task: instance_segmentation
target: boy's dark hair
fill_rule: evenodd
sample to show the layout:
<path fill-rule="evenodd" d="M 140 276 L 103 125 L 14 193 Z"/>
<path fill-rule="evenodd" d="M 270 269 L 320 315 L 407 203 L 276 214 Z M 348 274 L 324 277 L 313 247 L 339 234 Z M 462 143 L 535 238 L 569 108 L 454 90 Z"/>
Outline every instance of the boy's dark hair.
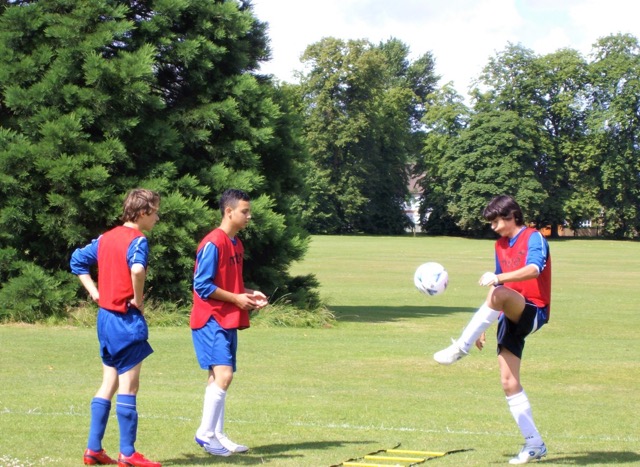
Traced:
<path fill-rule="evenodd" d="M 126 196 L 123 205 L 123 212 L 121 218 L 122 222 L 135 222 L 143 213 L 148 215 L 159 209 L 160 201 L 160 195 L 157 193 L 147 189 L 137 188 L 129 191 Z"/>
<path fill-rule="evenodd" d="M 249 195 L 245 192 L 241 190 L 237 189 L 228 189 L 223 192 L 220 198 L 219 205 L 222 216 L 224 217 L 226 207 L 235 208 L 239 201 L 251 201 Z"/>
<path fill-rule="evenodd" d="M 492 221 L 499 216 L 505 219 L 514 219 L 517 226 L 520 226 L 524 224 L 522 211 L 518 203 L 511 197 L 507 195 L 498 195 L 491 200 L 483 211 L 483 215 L 487 221 Z"/>

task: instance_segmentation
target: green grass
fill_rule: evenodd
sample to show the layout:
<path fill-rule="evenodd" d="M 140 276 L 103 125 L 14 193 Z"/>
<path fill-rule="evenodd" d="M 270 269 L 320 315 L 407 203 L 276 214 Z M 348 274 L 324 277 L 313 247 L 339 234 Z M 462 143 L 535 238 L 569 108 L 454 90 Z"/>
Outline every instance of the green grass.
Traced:
<path fill-rule="evenodd" d="M 492 241 L 425 237 L 314 237 L 306 260 L 294 266 L 294 274 L 314 272 L 322 284 L 321 294 L 339 321 L 331 328 L 254 327 L 240 333 L 239 368 L 227 399 L 226 430 L 230 437 L 251 446 L 250 453 L 222 459 L 207 456 L 191 440 L 199 421 L 206 374 L 196 365 L 188 327 L 151 328 L 150 340 L 156 352 L 144 363 L 138 405 L 140 417 L 137 449 L 166 466 L 252 465 L 295 466 L 327 466 L 400 443 L 406 449 L 440 451 L 463 449 L 471 450 L 432 460 L 426 465 L 459 466 L 505 465 L 522 442 L 501 391 L 491 329 L 487 348 L 448 368 L 437 365 L 430 357 L 459 333 L 486 292 L 476 284 L 480 274 L 493 268 Z M 554 270 L 552 322 L 527 341 L 521 378 L 533 406 L 535 419 L 550 451 L 543 465 L 640 465 L 640 422 L 638 417 L 640 376 L 639 311 L 640 243 L 591 240 L 564 240 L 551 242 Z M 100 382 L 100 365 L 94 328 L 5 325 L 0 329 L 0 466 L 80 465 L 89 422 L 89 403 Z M 440 261 L 450 272 L 450 285 L 444 296 L 428 297 L 417 293 L 411 280 L 418 263 Z M 115 456 L 118 449 L 117 420 L 111 416 L 104 447 Z"/>

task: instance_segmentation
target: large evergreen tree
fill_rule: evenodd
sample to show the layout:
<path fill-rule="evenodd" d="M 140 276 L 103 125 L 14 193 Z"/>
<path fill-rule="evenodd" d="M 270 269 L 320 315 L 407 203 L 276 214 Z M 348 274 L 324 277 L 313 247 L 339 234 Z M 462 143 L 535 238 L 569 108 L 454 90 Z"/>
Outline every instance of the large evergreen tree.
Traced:
<path fill-rule="evenodd" d="M 299 137 L 288 129 L 285 95 L 266 78 L 256 74 L 260 61 L 268 57 L 265 25 L 254 18 L 249 1 L 217 0 L 116 1 L 44 0 L 6 3 L 0 18 L 0 255 L 0 279 L 3 284 L 24 283 L 25 263 L 52 272 L 68 270 L 69 252 L 116 223 L 124 191 L 139 185 L 158 190 L 162 194 L 161 221 L 152 234 L 151 293 L 159 298 L 188 299 L 195 246 L 201 236 L 218 223 L 217 198 L 224 189 L 231 186 L 247 190 L 253 198 L 255 224 L 246 232 L 248 281 L 267 292 L 298 293 L 314 282 L 311 278 L 292 279 L 287 272 L 290 262 L 301 258 L 306 248 L 306 236 L 286 204 L 294 202 L 301 181 Z M 60 274 L 60 283 L 69 277 Z"/>

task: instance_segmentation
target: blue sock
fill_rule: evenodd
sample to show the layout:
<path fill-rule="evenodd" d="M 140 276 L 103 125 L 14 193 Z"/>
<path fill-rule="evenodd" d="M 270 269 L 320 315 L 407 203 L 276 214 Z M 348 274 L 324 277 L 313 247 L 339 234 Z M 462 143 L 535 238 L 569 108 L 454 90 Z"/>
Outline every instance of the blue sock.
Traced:
<path fill-rule="evenodd" d="M 124 395 L 118 394 L 116 404 L 116 412 L 118 420 L 120 432 L 120 452 L 125 456 L 131 456 L 135 451 L 134 446 L 136 439 L 138 420 L 138 414 L 136 408 L 136 395 Z"/>
<path fill-rule="evenodd" d="M 111 401 L 102 398 L 94 397 L 91 402 L 91 419 L 87 447 L 93 451 L 100 451 L 102 448 L 102 440 L 105 433 L 111 407 Z"/>

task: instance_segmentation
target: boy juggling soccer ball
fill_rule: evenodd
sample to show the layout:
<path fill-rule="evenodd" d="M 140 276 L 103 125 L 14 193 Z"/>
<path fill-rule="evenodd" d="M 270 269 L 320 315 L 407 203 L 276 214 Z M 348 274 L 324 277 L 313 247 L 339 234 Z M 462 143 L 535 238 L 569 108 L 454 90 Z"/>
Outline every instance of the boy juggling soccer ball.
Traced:
<path fill-rule="evenodd" d="M 104 233 L 88 245 L 73 252 L 70 263 L 72 272 L 76 274 L 93 300 L 98 303 L 97 331 L 103 365 L 103 381 L 91 403 L 91 420 L 87 448 L 84 453 L 84 465 L 116 464 L 120 467 L 161 467 L 160 463 L 150 461 L 134 449 L 137 434 L 138 416 L 136 404 L 142 361 L 154 351 L 148 342 L 148 328 L 143 313 L 144 309 L 143 294 L 148 256 L 148 242 L 142 231 L 151 231 L 158 220 L 160 198 L 157 193 L 144 189 L 134 189 L 127 194 L 123 207 L 122 224 Z M 117 462 L 108 456 L 102 446 L 111 407 L 111 401 L 117 390 L 116 413 L 120 431 L 120 454 Z M 97 288 L 90 274 L 90 267 L 98 265 L 98 281 Z"/>
<path fill-rule="evenodd" d="M 190 320 L 190 324 L 196 357 L 201 368 L 208 371 L 208 380 L 204 400 L 201 423 L 196 432 L 195 441 L 212 455 L 225 456 L 248 451 L 249 447 L 232 442 L 223 432 L 226 395 L 236 369 L 236 353 L 238 342 L 238 331 L 249 327 L 249 311 L 263 308 L 267 303 L 267 297 L 261 292 L 245 288 L 243 278 L 244 246 L 236 234 L 247 226 L 251 218 L 250 198 L 244 191 L 229 188 L 222 195 L 219 202 L 222 219 L 219 227 L 208 233 L 202 240 L 197 249 L 193 288 L 193 304 Z"/>
<path fill-rule="evenodd" d="M 449 365 L 468 355 L 473 342 L 481 350 L 485 342 L 485 331 L 493 322 L 498 321 L 497 337 L 499 366 L 502 385 L 511 412 L 525 440 L 525 444 L 519 454 L 510 460 L 509 464 L 523 464 L 546 456 L 547 449 L 535 425 L 529 401 L 520 383 L 520 367 L 525 338 L 548 322 L 550 311 L 551 283 L 551 259 L 547 241 L 540 232 L 535 229 L 524 226 L 522 210 L 512 197 L 501 195 L 492 199 L 482 214 L 491 224 L 491 229 L 501 236 L 495 243 L 496 272 L 486 272 L 479 280 L 479 285 L 490 287 L 485 302 L 476 312 L 458 340 L 454 340 L 451 346 L 434 354 L 434 359 L 440 364 Z"/>

